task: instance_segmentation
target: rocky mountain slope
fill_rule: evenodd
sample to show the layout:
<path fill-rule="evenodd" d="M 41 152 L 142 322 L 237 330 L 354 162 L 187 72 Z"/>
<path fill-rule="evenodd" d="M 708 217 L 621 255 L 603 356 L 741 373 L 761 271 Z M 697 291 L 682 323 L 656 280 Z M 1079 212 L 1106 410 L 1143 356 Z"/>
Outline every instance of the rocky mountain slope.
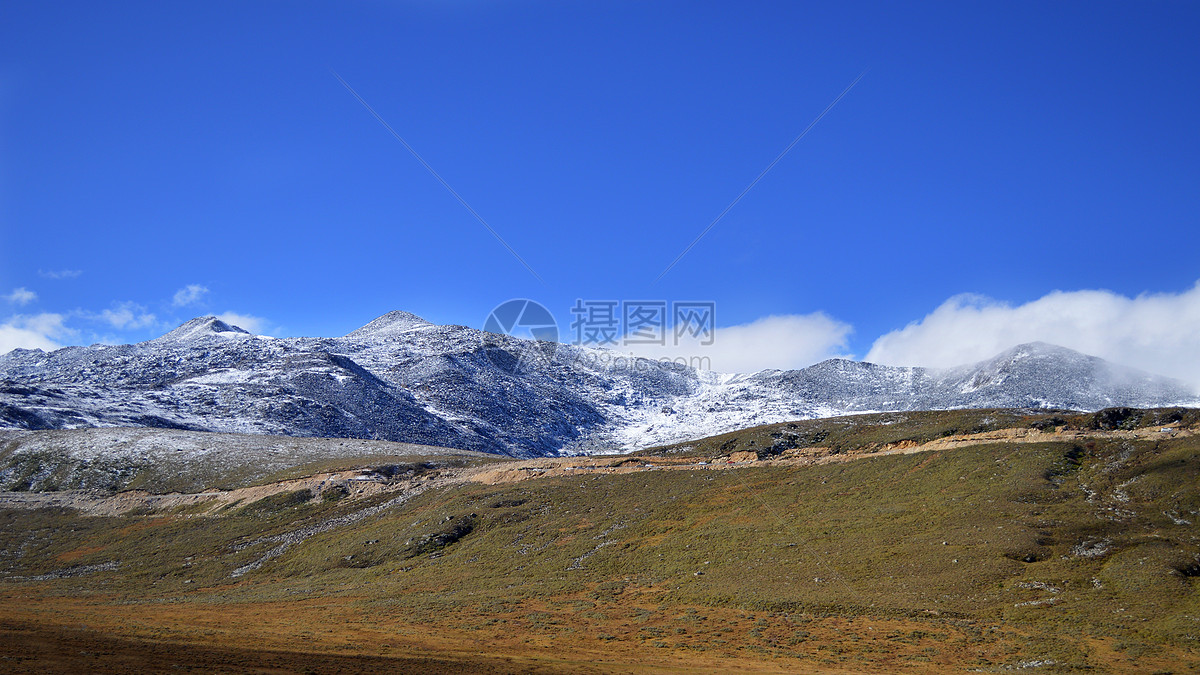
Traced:
<path fill-rule="evenodd" d="M 852 412 L 983 407 L 1021 407 L 1093 410 L 1111 406 L 1153 407 L 1200 404 L 1195 393 L 1178 381 L 1121 367 L 1059 347 L 1038 343 L 1018 346 L 987 361 L 947 370 L 893 367 L 835 359 L 796 371 L 765 371 L 749 375 L 720 375 L 675 364 L 629 359 L 605 350 L 543 344 L 459 326 L 437 326 L 406 312 L 391 312 L 340 338 L 274 338 L 254 335 L 209 316 L 194 319 L 161 337 L 133 345 L 69 347 L 51 352 L 18 349 L 0 356 L 0 429 L 64 429 L 88 427 L 150 427 L 292 436 L 379 439 L 522 456 L 631 449 L 777 421 L 823 417 Z"/>

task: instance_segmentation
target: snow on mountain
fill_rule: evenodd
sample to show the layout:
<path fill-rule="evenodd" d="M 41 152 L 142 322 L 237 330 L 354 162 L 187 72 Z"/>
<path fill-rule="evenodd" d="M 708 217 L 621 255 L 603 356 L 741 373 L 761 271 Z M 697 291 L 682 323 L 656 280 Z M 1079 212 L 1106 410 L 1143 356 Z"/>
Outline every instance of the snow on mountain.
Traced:
<path fill-rule="evenodd" d="M 50 352 L 18 349 L 0 356 L 0 428 L 61 429 L 88 427 L 149 427 L 311 437 L 334 437 L 391 440 L 522 456 L 626 450 L 772 422 L 872 411 L 975 407 L 1030 407 L 1093 410 L 1116 405 L 1145 407 L 1200 403 L 1194 392 L 1177 381 L 1117 366 L 1067 349 L 1039 343 L 1018 346 L 984 362 L 946 370 L 894 367 L 836 359 L 798 370 L 726 376 L 669 363 L 624 357 L 605 350 L 540 343 L 458 326 L 437 326 L 407 312 L 391 312 L 340 338 L 260 338 L 211 316 L 194 319 L 161 337 L 134 345 L 69 347 Z"/>
<path fill-rule="evenodd" d="M 192 319 L 166 334 L 154 340 L 158 342 L 190 342 L 210 337 L 233 338 L 250 337 L 251 333 L 239 327 L 228 324 L 214 316 L 208 316 Z"/>
<path fill-rule="evenodd" d="M 431 323 L 416 315 L 406 312 L 396 310 L 383 315 L 345 336 L 345 339 L 362 340 L 377 339 L 394 336 L 434 326 Z"/>

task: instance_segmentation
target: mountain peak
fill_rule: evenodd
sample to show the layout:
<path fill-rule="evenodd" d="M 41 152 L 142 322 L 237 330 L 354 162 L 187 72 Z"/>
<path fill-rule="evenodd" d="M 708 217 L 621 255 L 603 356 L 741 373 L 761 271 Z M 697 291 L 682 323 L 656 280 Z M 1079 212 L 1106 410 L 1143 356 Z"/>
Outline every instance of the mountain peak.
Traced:
<path fill-rule="evenodd" d="M 1103 359 L 1058 345 L 1039 341 L 1035 341 L 1014 346 L 989 359 L 973 365 L 978 366 L 985 364 L 1016 363 L 1032 360 L 1037 362 L 1052 361 L 1062 364 L 1073 363 L 1081 364 L 1086 363 L 1102 363 Z M 1119 368 L 1121 367 L 1110 363 L 1109 367 Z"/>
<path fill-rule="evenodd" d="M 252 336 L 250 332 L 238 326 L 229 324 L 215 316 L 210 315 L 191 319 L 168 333 L 156 339 L 156 341 L 173 342 L 190 341 L 212 336 L 229 337 Z"/>
<path fill-rule="evenodd" d="M 414 314 L 404 311 L 397 310 L 386 313 L 345 336 L 347 338 L 354 338 L 377 337 L 398 334 L 425 327 L 432 326 L 433 324 Z"/>
<path fill-rule="evenodd" d="M 1025 354 L 1029 355 L 1064 354 L 1080 354 L 1080 352 L 1059 345 L 1037 341 L 1017 345 L 1001 353 L 1004 354 Z"/>

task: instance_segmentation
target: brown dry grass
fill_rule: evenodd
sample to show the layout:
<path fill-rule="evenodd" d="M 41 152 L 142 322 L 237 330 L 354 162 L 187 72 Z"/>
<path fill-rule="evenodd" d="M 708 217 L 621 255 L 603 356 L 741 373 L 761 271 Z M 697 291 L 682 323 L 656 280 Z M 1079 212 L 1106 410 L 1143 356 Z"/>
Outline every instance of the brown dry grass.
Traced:
<path fill-rule="evenodd" d="M 361 603 L 372 598 L 347 596 L 238 604 L 118 604 L 94 597 L 83 599 L 33 593 L 0 595 L 7 616 L 0 622 L 0 659 L 18 673 L 23 659 L 34 672 L 74 672 L 97 669 L 107 672 L 142 672 L 185 668 L 193 672 L 212 672 L 232 668 L 242 672 L 509 672 L 657 673 L 662 672 L 753 673 L 961 672 L 965 664 L 999 660 L 1027 637 L 1008 630 L 985 645 L 972 643 L 971 634 L 998 628 L 966 622 L 859 617 L 771 616 L 727 608 L 676 606 L 667 611 L 655 604 L 635 603 L 584 612 L 577 608 L 591 604 L 578 595 L 549 602 L 520 602 L 498 612 L 467 608 L 416 621 L 400 613 L 362 613 Z M 789 645 L 790 658 L 772 657 L 742 644 L 738 637 L 757 631 L 769 641 Z M 714 641 L 726 643 L 725 649 L 707 650 Z M 569 623 L 576 629 L 568 636 L 560 629 Z"/>

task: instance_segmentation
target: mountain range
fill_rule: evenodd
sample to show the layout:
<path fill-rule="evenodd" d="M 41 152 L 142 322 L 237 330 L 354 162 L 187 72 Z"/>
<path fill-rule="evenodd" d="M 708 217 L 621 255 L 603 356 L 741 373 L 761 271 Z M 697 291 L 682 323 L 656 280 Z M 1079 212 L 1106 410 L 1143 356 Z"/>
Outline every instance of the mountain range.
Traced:
<path fill-rule="evenodd" d="M 436 325 L 407 312 L 391 312 L 344 336 L 335 338 L 275 338 L 256 335 L 211 316 L 193 319 L 159 338 L 135 344 L 76 346 L 51 351 L 17 349 L 0 356 L 0 428 L 37 430 L 90 427 L 147 427 L 308 437 L 335 437 L 400 441 L 523 457 L 632 450 L 767 423 L 861 412 L 993 407 L 1095 410 L 1113 406 L 1152 407 L 1200 404 L 1198 394 L 1180 381 L 1127 368 L 1057 346 L 1039 343 L 1019 345 L 985 361 L 949 369 L 886 366 L 834 358 L 803 369 L 730 375 L 698 370 L 679 364 L 632 358 L 609 350 L 537 342 L 465 327 Z"/>

